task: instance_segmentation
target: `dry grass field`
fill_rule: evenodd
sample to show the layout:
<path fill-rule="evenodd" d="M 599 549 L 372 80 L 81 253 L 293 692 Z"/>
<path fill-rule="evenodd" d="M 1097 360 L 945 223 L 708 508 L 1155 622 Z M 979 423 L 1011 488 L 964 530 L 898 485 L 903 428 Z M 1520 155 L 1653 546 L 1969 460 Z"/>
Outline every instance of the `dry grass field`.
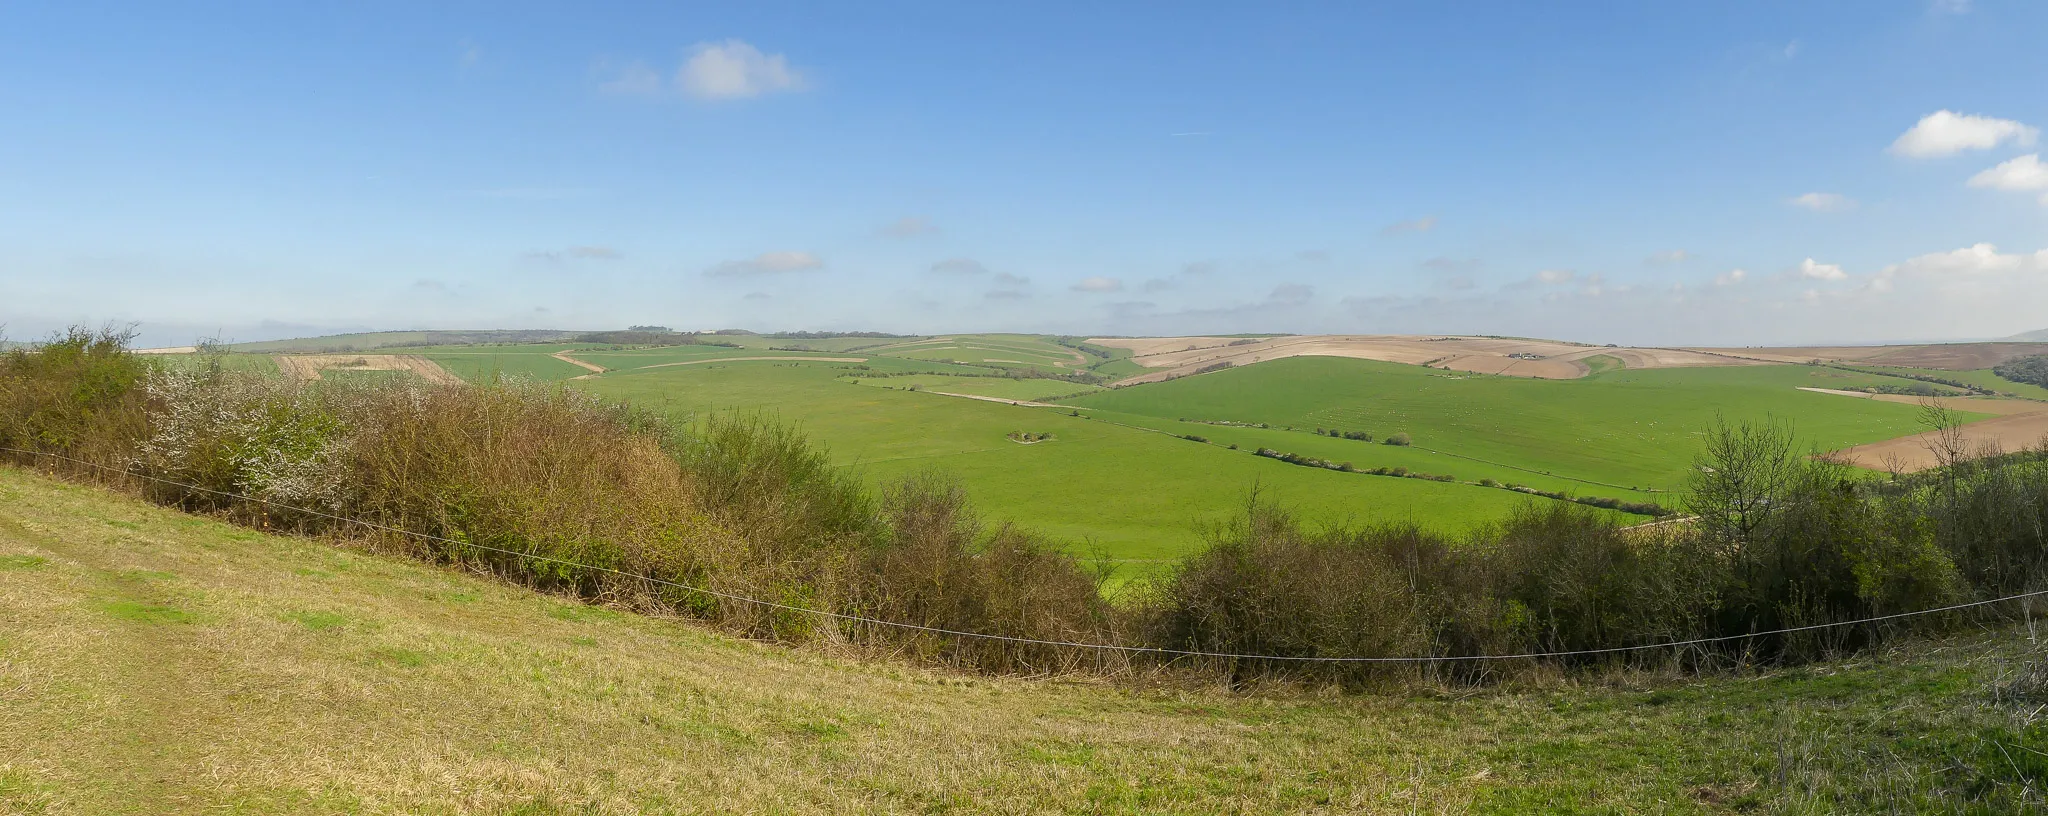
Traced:
<path fill-rule="evenodd" d="M 1313 335 L 1260 338 L 1179 337 L 1173 338 L 1091 338 L 1090 344 L 1131 350 L 1135 362 L 1155 370 L 1125 379 L 1116 385 L 1147 383 L 1190 374 L 1218 364 L 1241 365 L 1300 356 L 1344 357 L 1429 366 L 1447 370 L 1548 379 L 1575 379 L 1605 368 L 1638 369 L 1759 364 L 1763 361 L 1678 349 L 1609 347 L 1534 339 L 1444 336 L 1370 335 Z"/>
<path fill-rule="evenodd" d="M 1906 345 L 1806 347 L 1705 348 L 1689 349 L 1696 352 L 1777 363 L 1805 363 L 1816 360 L 1877 366 L 1965 371 L 1989 368 L 2015 358 L 2048 353 L 2048 343 L 2012 342 L 1954 343 Z"/>
<path fill-rule="evenodd" d="M 1206 366 L 1221 364 L 1241 365 L 1298 356 L 1334 356 L 1423 365 L 1449 370 L 1548 379 L 1573 379 L 1610 368 L 1640 369 L 1797 363 L 1815 360 L 1881 366 L 1965 371 L 1989 368 L 2012 358 L 2048 352 L 2048 344 L 2003 342 L 1852 347 L 1698 348 L 1607 347 L 1540 339 L 1420 335 L 1302 335 L 1265 338 L 1206 337 L 1092 338 L 1090 344 L 1129 350 L 1134 361 L 1152 370 L 1120 381 L 1117 385 L 1153 382 L 1193 373 Z M 1593 358 L 1612 358 L 1605 366 Z"/>
<path fill-rule="evenodd" d="M 442 385 L 461 385 L 465 382 L 433 361 L 418 355 L 305 354 L 274 355 L 279 370 L 287 376 L 304 381 L 316 381 L 322 379 L 322 371 L 394 371 L 414 374 L 432 383 Z"/>

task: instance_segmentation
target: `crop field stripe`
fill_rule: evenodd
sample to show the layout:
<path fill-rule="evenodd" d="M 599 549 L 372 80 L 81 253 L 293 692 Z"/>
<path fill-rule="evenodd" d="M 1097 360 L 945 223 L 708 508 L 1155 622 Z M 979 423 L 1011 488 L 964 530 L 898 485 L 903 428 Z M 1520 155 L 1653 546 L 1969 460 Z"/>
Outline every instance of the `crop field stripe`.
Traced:
<path fill-rule="evenodd" d="M 1499 655 L 1366 657 L 1360 656 L 1287 656 L 1235 653 L 1047 640 L 956 630 L 870 618 L 768 601 L 598 566 L 470 542 L 466 542 L 253 497 L 131 472 L 58 454 L 0 446 L 0 451 L 59 459 L 103 471 L 122 474 L 169 485 L 460 547 L 467 547 L 635 579 L 731 601 L 846 621 L 958 637 L 1043 646 L 1186 657 L 1327 663 L 1434 663 L 1458 661 L 1498 661 L 1600 655 L 1709 644 L 1873 623 L 1955 611 L 2048 595 L 2048 589 L 1929 609 L 1836 622 L 1793 627 L 1743 634 L 1661 643 L 1591 649 Z"/>

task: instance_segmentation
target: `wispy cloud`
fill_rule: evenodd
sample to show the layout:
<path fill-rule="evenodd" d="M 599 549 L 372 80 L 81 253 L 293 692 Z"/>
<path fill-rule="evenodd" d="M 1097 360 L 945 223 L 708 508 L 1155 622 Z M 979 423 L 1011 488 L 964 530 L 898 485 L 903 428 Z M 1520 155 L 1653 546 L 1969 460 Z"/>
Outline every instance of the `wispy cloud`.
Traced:
<path fill-rule="evenodd" d="M 1713 282 L 1716 286 L 1724 287 L 1738 285 L 1747 279 L 1749 274 L 1745 269 L 1736 268 L 1716 276 Z"/>
<path fill-rule="evenodd" d="M 763 253 L 751 259 L 725 261 L 706 270 L 704 274 L 711 277 L 750 277 L 812 271 L 824 268 L 824 261 L 812 253 L 797 251 L 774 251 Z"/>
<path fill-rule="evenodd" d="M 911 238 L 939 233 L 939 229 L 926 218 L 915 216 L 904 216 L 878 229 L 880 234 L 888 237 L 899 238 Z"/>
<path fill-rule="evenodd" d="M 1842 194 L 1825 192 L 1809 192 L 1787 200 L 1788 204 L 1819 212 L 1832 212 L 1850 209 L 1856 205 L 1856 201 Z"/>
<path fill-rule="evenodd" d="M 701 101 L 720 101 L 750 98 L 775 93 L 798 91 L 806 87 L 806 78 L 781 54 L 769 54 L 742 40 L 731 39 L 720 42 L 697 43 L 670 80 L 642 59 L 622 63 L 600 62 L 596 72 L 604 78 L 598 88 L 607 94 L 632 96 L 662 96 L 671 92 Z"/>
<path fill-rule="evenodd" d="M 1310 302 L 1313 298 L 1315 290 L 1312 286 L 1301 284 L 1282 284 L 1274 288 L 1268 295 L 1268 301 L 1279 305 L 1301 305 Z"/>
<path fill-rule="evenodd" d="M 557 262 L 575 260 L 584 260 L 607 261 L 620 259 L 624 256 L 614 248 L 602 246 L 575 246 L 560 250 L 539 250 L 525 253 L 525 258 Z"/>
<path fill-rule="evenodd" d="M 989 272 L 986 266 L 976 260 L 965 258 L 953 258 L 939 261 L 931 265 L 928 271 L 935 274 L 963 276 L 973 276 L 984 275 Z"/>
<path fill-rule="evenodd" d="M 1075 291 L 1091 293 L 1105 293 L 1121 291 L 1124 287 L 1123 281 L 1115 278 L 1095 276 L 1082 279 L 1071 287 Z"/>
<path fill-rule="evenodd" d="M 676 75 L 677 86 L 685 95 L 704 100 L 743 99 L 770 93 L 799 90 L 806 84 L 803 75 L 792 68 L 784 55 L 764 53 L 751 44 L 734 38 L 720 43 L 699 43 Z"/>
<path fill-rule="evenodd" d="M 607 62 L 601 63 L 595 71 L 606 78 L 597 85 L 600 91 L 607 94 L 622 96 L 657 96 L 663 92 L 664 82 L 660 72 L 644 62 L 636 60 L 616 65 Z"/>
<path fill-rule="evenodd" d="M 1645 259 L 1645 263 L 1653 265 L 1669 265 L 1681 263 L 1691 258 L 1690 253 L 1682 249 L 1673 249 L 1656 253 Z"/>

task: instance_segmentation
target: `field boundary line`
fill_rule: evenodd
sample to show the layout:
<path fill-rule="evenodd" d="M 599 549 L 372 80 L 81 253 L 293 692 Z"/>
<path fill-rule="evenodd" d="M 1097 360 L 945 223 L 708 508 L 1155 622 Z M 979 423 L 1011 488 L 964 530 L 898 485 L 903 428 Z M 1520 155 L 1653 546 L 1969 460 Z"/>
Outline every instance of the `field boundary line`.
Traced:
<path fill-rule="evenodd" d="M 222 491 L 43 451 L 0 447 L 0 452 L 46 457 L 163 484 L 451 545 L 488 551 L 640 580 L 734 602 L 845 621 L 941 635 L 1019 644 L 1180 657 L 1255 660 L 1308 663 L 1382 664 L 1520 660 L 1601 655 L 1709 644 L 1867 624 L 1963 610 L 2046 595 L 2048 589 L 1929 609 L 1836 622 L 1783 628 L 1745 634 L 1710 637 L 1660 643 L 1590 649 L 1493 655 L 1445 656 L 1295 656 L 1251 654 L 1050 640 L 958 630 L 870 618 L 752 598 L 615 569 L 442 537 L 226 491 Z"/>

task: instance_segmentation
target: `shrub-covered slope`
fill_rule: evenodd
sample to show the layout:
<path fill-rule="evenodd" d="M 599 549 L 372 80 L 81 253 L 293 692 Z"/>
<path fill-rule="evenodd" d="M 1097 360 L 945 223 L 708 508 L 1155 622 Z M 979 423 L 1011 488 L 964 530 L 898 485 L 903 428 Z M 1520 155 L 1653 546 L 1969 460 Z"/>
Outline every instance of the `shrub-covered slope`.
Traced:
<path fill-rule="evenodd" d="M 994 812 L 1197 813 L 1848 812 L 1939 811 L 2023 812 L 2040 808 L 2048 734 L 2028 718 L 2039 706 L 2015 675 L 2033 662 L 2023 627 L 1873 653 L 1853 662 L 1723 679 L 1646 678 L 1440 696 L 1423 692 L 1337 699 L 1274 688 L 1254 697 L 1190 687 L 1135 690 L 1097 683 L 971 677 L 749 643 L 682 623 L 578 605 L 488 579 L 308 540 L 271 536 L 0 467 L 0 813 L 281 813 Z"/>

